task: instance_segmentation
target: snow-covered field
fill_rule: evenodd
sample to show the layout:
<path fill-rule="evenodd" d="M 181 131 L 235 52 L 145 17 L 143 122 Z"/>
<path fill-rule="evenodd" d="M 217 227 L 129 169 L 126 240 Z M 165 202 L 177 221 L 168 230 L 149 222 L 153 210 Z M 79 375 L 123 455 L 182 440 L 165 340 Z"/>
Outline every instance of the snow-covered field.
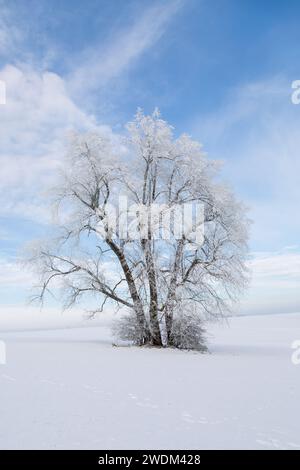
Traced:
<path fill-rule="evenodd" d="M 6 341 L 7 365 L 0 365 L 0 448 L 85 449 L 141 449 L 145 448 L 162 449 L 238 449 L 300 449 L 300 366 L 293 365 L 291 343 L 300 337 L 300 314 L 286 315 L 239 317 L 230 320 L 230 326 L 211 325 L 210 330 L 210 354 L 129 347 L 113 347 L 108 324 L 61 329 L 0 333 L 0 340 Z"/>

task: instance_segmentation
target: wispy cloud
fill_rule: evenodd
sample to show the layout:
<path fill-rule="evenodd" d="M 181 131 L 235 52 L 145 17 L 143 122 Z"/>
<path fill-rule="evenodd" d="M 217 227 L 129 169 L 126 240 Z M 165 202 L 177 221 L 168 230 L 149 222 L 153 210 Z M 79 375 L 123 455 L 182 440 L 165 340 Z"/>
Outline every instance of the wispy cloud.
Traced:
<path fill-rule="evenodd" d="M 12 259 L 0 257 L 0 283 L 2 288 L 6 288 L 11 285 L 16 287 L 22 285 L 23 290 L 26 287 L 31 287 L 34 279 L 32 275 L 24 270 L 18 262 Z"/>
<path fill-rule="evenodd" d="M 269 287 L 275 285 L 285 287 L 294 287 L 299 288 L 300 284 L 300 253 L 298 252 L 288 250 L 284 250 L 281 252 L 256 254 L 253 260 L 248 263 L 255 275 L 255 281 L 256 285 L 260 285 L 262 287 Z"/>
<path fill-rule="evenodd" d="M 294 244 L 300 236 L 300 218 L 296 216 L 300 198 L 300 187 L 298 183 L 300 168 L 299 150 L 300 146 L 300 106 L 291 104 L 291 82 L 283 76 L 242 85 L 231 91 L 217 111 L 208 116 L 204 116 L 194 123 L 194 133 L 203 139 L 209 153 L 226 161 L 223 172 L 227 179 L 234 184 L 237 191 L 250 207 L 251 211 L 250 216 L 254 222 L 252 229 L 252 242 L 254 249 L 267 249 L 278 250 L 288 243 Z"/>
<path fill-rule="evenodd" d="M 6 57 L 10 54 L 14 53 L 17 49 L 21 43 L 23 38 L 23 34 L 20 28 L 16 27 L 14 23 L 12 12 L 8 6 L 4 1 L 0 0 L 0 8 L 1 12 L 0 19 L 0 54 L 2 57 Z"/>
<path fill-rule="evenodd" d="M 239 307 L 239 312 L 244 313 L 268 314 L 269 313 L 287 313 L 300 312 L 300 250 L 296 247 L 287 247 L 279 252 L 259 252 L 253 253 L 253 257 L 249 262 L 249 267 L 252 273 L 252 281 L 248 292 Z"/>
<path fill-rule="evenodd" d="M 83 52 L 79 58 L 75 61 L 76 67 L 69 76 L 69 83 L 73 91 L 84 91 L 98 89 L 109 83 L 109 81 L 117 77 L 131 66 L 149 49 L 158 42 L 165 32 L 169 24 L 172 19 L 184 4 L 184 0 L 170 0 L 152 4 L 128 26 L 116 32 L 110 40 L 105 44 L 94 44 L 90 49 Z"/>
<path fill-rule="evenodd" d="M 35 60 L 24 63 L 19 62 L 15 65 L 7 64 L 0 71 L 0 79 L 6 83 L 7 95 L 7 104 L 1 108 L 0 120 L 1 130 L 1 143 L 0 160 L 2 169 L 0 176 L 0 214 L 12 214 L 41 221 L 47 218 L 47 210 L 40 201 L 40 190 L 50 184 L 65 151 L 66 134 L 73 129 L 84 131 L 98 126 L 96 118 L 79 105 L 77 99 L 80 92 L 84 95 L 95 87 L 108 86 L 111 79 L 119 76 L 147 50 L 161 38 L 173 16 L 177 13 L 183 4 L 183 0 L 169 0 L 161 2 L 156 2 L 143 11 L 142 16 L 136 17 L 134 23 L 115 33 L 107 43 L 103 44 L 96 43 L 78 57 L 74 54 L 75 67 L 70 75 L 66 78 L 56 73 L 44 71 L 43 67 L 35 67 Z M 0 22 L 0 47 L 6 48 L 6 43 L 15 48 L 23 34 L 22 28 L 17 27 L 18 22 L 13 22 L 13 8 L 4 7 Z M 14 56 L 12 48 L 9 53 Z"/>
<path fill-rule="evenodd" d="M 254 313 L 291 312 L 300 311 L 300 255 L 298 246 L 300 232 L 299 204 L 300 196 L 299 178 L 300 170 L 299 150 L 300 146 L 300 106 L 296 106 L 291 103 L 291 83 L 284 75 L 241 85 L 230 91 L 216 112 L 200 117 L 193 124 L 194 131 L 204 142 L 209 153 L 224 160 L 223 174 L 250 208 L 250 216 L 253 221 L 251 229 L 251 240 L 252 250 L 257 250 L 249 264 L 252 275 L 251 286 L 239 308 L 242 313 Z M 288 243 L 292 246 L 284 248 Z"/>
<path fill-rule="evenodd" d="M 68 131 L 74 128 L 84 130 L 96 127 L 95 118 L 81 110 L 77 107 L 68 95 L 63 79 L 54 73 L 40 73 L 27 66 L 19 67 L 9 65 L 0 70 L 0 78 L 7 84 L 7 100 L 5 105 L 1 107 L 0 122 L 1 149 L 0 154 L 1 171 L 0 176 L 0 215 L 7 214 L 42 220 L 44 212 L 39 194 L 52 180 L 60 163 L 65 150 L 64 144 Z"/>

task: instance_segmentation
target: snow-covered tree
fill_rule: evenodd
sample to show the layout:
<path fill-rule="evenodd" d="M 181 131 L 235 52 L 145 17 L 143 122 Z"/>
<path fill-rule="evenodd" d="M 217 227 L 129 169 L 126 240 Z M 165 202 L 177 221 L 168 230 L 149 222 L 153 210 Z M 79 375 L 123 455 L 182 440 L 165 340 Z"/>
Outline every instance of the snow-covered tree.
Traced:
<path fill-rule="evenodd" d="M 218 163 L 207 159 L 199 144 L 186 135 L 175 138 L 172 129 L 156 111 L 148 117 L 138 110 L 134 120 L 127 125 L 126 138 L 107 133 L 93 133 L 73 136 L 65 164 L 62 182 L 55 192 L 63 213 L 59 237 L 37 249 L 32 259 L 42 277 L 39 296 L 42 300 L 52 285 L 64 289 L 66 306 L 71 306 L 82 296 L 91 294 L 97 298 L 99 307 L 93 312 L 102 311 L 106 302 L 125 307 L 130 310 L 117 329 L 122 336 L 139 344 L 166 345 L 180 347 L 195 347 L 203 341 L 202 321 L 206 318 L 223 316 L 246 283 L 245 261 L 248 224 L 244 208 L 225 185 L 217 179 Z"/>

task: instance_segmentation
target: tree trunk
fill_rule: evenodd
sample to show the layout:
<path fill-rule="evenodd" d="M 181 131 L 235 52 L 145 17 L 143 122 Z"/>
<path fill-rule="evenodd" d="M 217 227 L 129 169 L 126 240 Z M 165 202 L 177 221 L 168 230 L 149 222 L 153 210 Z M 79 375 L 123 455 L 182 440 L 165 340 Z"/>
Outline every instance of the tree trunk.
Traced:
<path fill-rule="evenodd" d="M 156 281 L 155 270 L 151 249 L 149 240 L 147 240 L 144 245 L 147 271 L 149 283 L 150 300 L 149 313 L 150 320 L 151 340 L 151 344 L 157 346 L 162 346 L 162 341 L 161 334 L 158 317 L 158 297 Z"/>
<path fill-rule="evenodd" d="M 141 345 L 149 343 L 150 337 L 149 330 L 144 312 L 143 305 L 139 296 L 134 280 L 132 273 L 129 267 L 125 257 L 121 249 L 110 239 L 105 240 L 117 256 L 123 270 L 127 283 L 130 294 L 134 305 L 134 309 L 142 332 L 142 336 Z"/>
<path fill-rule="evenodd" d="M 174 309 L 174 306 L 176 299 L 177 278 L 180 265 L 180 261 L 182 256 L 184 244 L 184 239 L 181 239 L 178 244 L 175 256 L 174 266 L 173 267 L 173 271 L 170 282 L 169 289 L 164 311 L 165 320 L 167 333 L 167 341 L 170 346 L 170 341 L 172 329 Z"/>
<path fill-rule="evenodd" d="M 169 346 L 171 342 L 170 338 L 171 338 L 172 325 L 173 321 L 173 313 L 170 308 L 169 311 L 165 311 L 165 319 L 167 338 L 167 343 Z"/>

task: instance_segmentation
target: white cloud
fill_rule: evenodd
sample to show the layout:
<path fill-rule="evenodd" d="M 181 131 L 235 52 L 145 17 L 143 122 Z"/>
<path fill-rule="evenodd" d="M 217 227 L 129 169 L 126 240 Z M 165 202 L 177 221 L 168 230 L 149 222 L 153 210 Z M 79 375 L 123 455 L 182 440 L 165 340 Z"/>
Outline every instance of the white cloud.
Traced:
<path fill-rule="evenodd" d="M 277 252 L 259 252 L 253 253 L 253 257 L 249 262 L 249 267 L 252 273 L 252 278 L 249 290 L 246 295 L 240 306 L 239 311 L 243 313 L 285 313 L 300 312 L 300 252 L 287 246 L 284 250 Z"/>
<path fill-rule="evenodd" d="M 258 256 L 249 262 L 250 267 L 254 273 L 256 285 L 267 286 L 274 285 L 275 282 L 278 285 L 285 285 L 289 287 L 300 287 L 300 253 L 289 253 L 283 252 L 281 253 L 271 253 Z"/>
<path fill-rule="evenodd" d="M 71 97 L 70 93 L 72 89 L 75 100 L 81 92 L 86 95 L 90 87 L 109 85 L 109 80 L 119 75 L 161 37 L 165 30 L 169 21 L 182 5 L 183 0 L 170 0 L 165 2 L 157 3 L 148 7 L 132 26 L 114 36 L 112 40 L 102 46 L 96 43 L 91 50 L 85 51 L 83 62 L 79 56 L 77 66 L 67 81 L 55 73 L 38 71 L 32 66 L 22 64 L 17 66 L 7 65 L 0 71 L 0 79 L 6 83 L 7 95 L 7 103 L 0 108 L 0 162 L 1 166 L 0 179 L 0 214 L 13 214 L 37 220 L 47 220 L 48 216 L 46 205 L 42 203 L 40 192 L 52 182 L 65 150 L 66 135 L 72 129 L 83 131 L 97 127 L 96 119 L 91 115 L 81 110 Z M 10 12 L 7 9 L 0 26 L 0 40 L 14 42 L 14 37 L 21 37 L 21 29 L 18 34 L 8 27 Z"/>
<path fill-rule="evenodd" d="M 22 285 L 22 289 L 26 286 L 28 287 L 32 286 L 33 280 L 34 279 L 30 272 L 23 269 L 19 263 L 13 259 L 3 258 L 5 257 L 0 257 L 0 284 L 2 288 L 6 288 L 9 286 L 14 286 L 16 287 Z"/>
<path fill-rule="evenodd" d="M 5 81 L 7 88 L 7 103 L 0 108 L 0 137 L 1 141 L 0 160 L 1 167 L 0 178 L 0 198 L 2 214 L 17 214 L 39 219 L 44 211 L 41 204 L 39 192 L 49 185 L 55 176 L 65 150 L 65 141 L 67 134 L 71 129 L 84 130 L 95 128 L 96 124 L 94 117 L 86 114 L 77 107 L 68 95 L 63 79 L 56 74 L 47 72 L 39 73 L 32 69 L 25 66 L 19 67 L 9 65 L 0 70 L 0 79 Z"/>

